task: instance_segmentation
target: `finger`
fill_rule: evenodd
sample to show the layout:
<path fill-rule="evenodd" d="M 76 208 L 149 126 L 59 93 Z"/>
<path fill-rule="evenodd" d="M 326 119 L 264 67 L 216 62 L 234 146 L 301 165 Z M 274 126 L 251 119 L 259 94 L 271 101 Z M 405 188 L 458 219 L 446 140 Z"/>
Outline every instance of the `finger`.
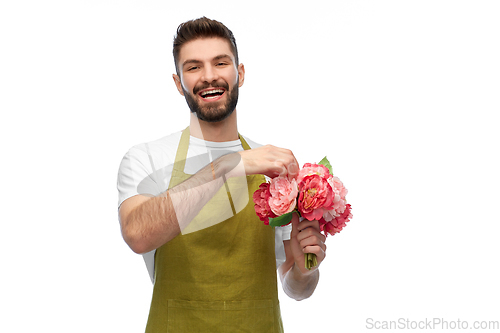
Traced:
<path fill-rule="evenodd" d="M 292 152 L 290 151 L 291 154 L 293 159 L 292 160 L 287 166 L 289 180 L 291 180 L 297 178 L 299 171 L 300 170 L 298 162 Z"/>
<path fill-rule="evenodd" d="M 301 245 L 303 247 L 307 245 L 317 245 L 324 244 L 326 239 L 326 237 L 320 233 L 317 232 L 312 229 L 313 228 L 309 228 L 301 232 L 296 236 L 298 241 Z"/>
<path fill-rule="evenodd" d="M 300 169 L 299 164 L 292 151 L 285 148 L 284 152 L 286 160 L 285 159 L 286 163 L 285 165 L 287 173 L 288 179 L 291 180 L 296 178 Z"/>
<path fill-rule="evenodd" d="M 326 245 L 321 239 L 321 238 L 315 236 L 311 236 L 299 241 L 299 243 L 302 249 L 313 246 L 318 246 L 324 251 L 326 251 Z"/>
<path fill-rule="evenodd" d="M 310 245 L 312 246 L 307 246 L 303 248 L 303 252 L 306 253 L 313 253 L 320 257 L 324 258 L 326 254 L 326 252 L 321 246 L 317 245 Z"/>
<path fill-rule="evenodd" d="M 292 151 L 288 149 L 271 146 L 269 146 L 269 151 L 271 154 L 270 158 L 274 159 L 275 165 L 275 172 L 278 172 L 278 175 L 283 177 L 288 176 L 290 180 L 297 177 L 299 170 L 299 165 Z"/>
<path fill-rule="evenodd" d="M 303 249 L 304 253 L 311 253 L 315 254 L 317 258 L 318 264 L 322 262 L 326 256 L 326 251 L 324 251 L 321 247 L 317 246 L 309 246 Z"/>
<path fill-rule="evenodd" d="M 308 228 L 302 230 L 298 232 L 297 238 L 299 241 L 305 239 L 309 237 L 317 237 L 322 243 L 326 242 L 326 236 L 322 233 L 312 227 L 308 227 Z"/>
<path fill-rule="evenodd" d="M 290 180 L 297 177 L 298 171 L 298 165 L 289 157 L 291 156 L 281 156 L 281 157 L 274 160 L 274 167 L 273 169 L 276 174 L 281 177 L 286 177 Z"/>
<path fill-rule="evenodd" d="M 298 227 L 299 231 L 301 231 L 307 228 L 311 227 L 315 229 L 319 232 L 320 232 L 320 230 L 319 221 L 315 220 L 309 221 L 306 219 L 305 219 L 299 223 Z"/>
<path fill-rule="evenodd" d="M 292 226 L 291 237 L 294 238 L 298 235 L 299 231 L 298 226 L 299 228 L 299 218 L 297 213 L 293 213 L 291 223 L 292 221 Z"/>

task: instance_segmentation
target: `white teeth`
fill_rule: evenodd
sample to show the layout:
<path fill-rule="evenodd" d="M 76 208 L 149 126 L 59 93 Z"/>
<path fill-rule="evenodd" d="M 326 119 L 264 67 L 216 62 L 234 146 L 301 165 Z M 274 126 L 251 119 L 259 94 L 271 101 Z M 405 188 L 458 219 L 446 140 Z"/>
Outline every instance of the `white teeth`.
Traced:
<path fill-rule="evenodd" d="M 220 89 L 213 89 L 215 90 L 210 90 L 202 92 L 201 95 L 202 97 L 208 94 L 220 93 L 224 93 L 224 90 Z"/>

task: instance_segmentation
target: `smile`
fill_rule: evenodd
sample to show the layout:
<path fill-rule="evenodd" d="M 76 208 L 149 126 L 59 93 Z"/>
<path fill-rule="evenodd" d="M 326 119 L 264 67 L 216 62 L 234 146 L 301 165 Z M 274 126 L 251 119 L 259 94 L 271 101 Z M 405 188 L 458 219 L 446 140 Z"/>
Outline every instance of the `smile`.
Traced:
<path fill-rule="evenodd" d="M 203 100 L 208 101 L 215 101 L 221 99 L 225 92 L 225 89 L 221 88 L 210 88 L 202 91 L 198 94 Z"/>

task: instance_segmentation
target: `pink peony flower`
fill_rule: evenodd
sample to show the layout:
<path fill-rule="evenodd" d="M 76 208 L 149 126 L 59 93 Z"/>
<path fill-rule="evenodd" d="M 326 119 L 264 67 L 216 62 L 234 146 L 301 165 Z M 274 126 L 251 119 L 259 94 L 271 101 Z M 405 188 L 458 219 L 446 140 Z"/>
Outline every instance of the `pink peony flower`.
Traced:
<path fill-rule="evenodd" d="M 307 163 L 305 163 L 302 169 L 301 168 L 297 177 L 297 182 L 300 183 L 304 178 L 304 177 L 316 174 L 317 175 L 321 176 L 323 178 L 328 178 L 330 174 L 328 168 L 323 165 Z"/>
<path fill-rule="evenodd" d="M 345 198 L 347 194 L 347 190 L 342 183 L 338 177 L 333 176 L 327 179 L 328 182 L 331 186 L 334 193 L 333 205 L 333 209 L 328 211 L 324 211 L 323 218 L 328 222 L 334 218 L 338 216 L 344 212 L 346 204 L 346 200 Z"/>
<path fill-rule="evenodd" d="M 290 212 L 297 208 L 303 218 L 310 221 L 319 220 L 321 232 L 326 236 L 335 234 L 341 231 L 352 218 L 351 207 L 346 200 L 347 190 L 339 178 L 332 175 L 327 167 L 316 164 L 306 163 L 300 171 L 296 179 L 289 180 L 285 177 L 276 177 L 269 182 L 261 184 L 258 190 L 254 192 L 253 197 L 255 210 L 260 220 L 269 226 L 269 220 Z"/>
<path fill-rule="evenodd" d="M 269 199 L 269 205 L 273 213 L 279 216 L 293 211 L 296 206 L 296 200 L 298 192 L 297 183 L 295 179 L 293 179 L 290 181 L 285 177 L 275 177 L 270 182 L 269 191 L 271 195 Z"/>
<path fill-rule="evenodd" d="M 270 183 L 263 183 L 259 185 L 259 189 L 254 192 L 253 196 L 254 204 L 254 208 L 259 219 L 264 222 L 265 225 L 269 225 L 269 218 L 273 218 L 278 217 L 272 211 L 269 205 L 269 199 L 271 196 L 269 189 Z"/>
<path fill-rule="evenodd" d="M 333 190 L 339 195 L 342 200 L 345 200 L 346 196 L 348 192 L 346 188 L 345 188 L 343 184 L 338 177 L 334 176 L 333 176 L 329 178 L 328 177 L 328 181 L 332 187 Z"/>
<path fill-rule="evenodd" d="M 340 215 L 335 209 L 330 209 L 332 210 L 325 210 L 324 209 L 323 214 L 322 218 L 326 221 L 324 222 L 329 222 L 335 218 Z"/>
<path fill-rule="evenodd" d="M 349 204 L 347 204 L 343 213 L 338 217 L 336 217 L 337 223 L 338 224 L 343 224 L 344 227 L 346 222 L 347 223 L 352 217 L 351 209 L 351 205 Z"/>
<path fill-rule="evenodd" d="M 341 231 L 345 227 L 347 222 L 349 222 L 352 217 L 351 210 L 351 205 L 347 204 L 343 213 L 329 221 L 326 221 L 323 217 L 320 221 L 320 227 L 321 231 L 324 231 L 326 237 L 328 234 L 333 235 Z"/>
<path fill-rule="evenodd" d="M 308 220 L 318 220 L 322 218 L 325 210 L 326 211 L 333 209 L 334 193 L 331 186 L 327 180 L 327 179 L 317 174 L 314 174 L 305 176 L 299 184 L 299 191 L 298 208 L 302 216 Z"/>

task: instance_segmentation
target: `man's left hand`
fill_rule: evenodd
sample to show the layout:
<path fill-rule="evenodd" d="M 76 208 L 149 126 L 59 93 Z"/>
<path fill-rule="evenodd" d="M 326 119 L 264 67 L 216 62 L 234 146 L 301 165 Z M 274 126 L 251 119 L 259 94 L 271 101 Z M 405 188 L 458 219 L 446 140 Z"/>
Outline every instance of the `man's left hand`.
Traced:
<path fill-rule="evenodd" d="M 320 231 L 319 223 L 317 220 L 309 221 L 305 219 L 299 223 L 299 216 L 294 213 L 292 219 L 292 229 L 290 241 L 290 247 L 295 263 L 295 264 L 302 274 L 309 275 L 313 273 L 319 266 L 326 256 L 326 246 L 325 242 L 326 238 Z M 307 253 L 312 253 L 316 255 L 318 265 L 308 270 L 305 267 L 305 259 L 304 255 Z"/>

